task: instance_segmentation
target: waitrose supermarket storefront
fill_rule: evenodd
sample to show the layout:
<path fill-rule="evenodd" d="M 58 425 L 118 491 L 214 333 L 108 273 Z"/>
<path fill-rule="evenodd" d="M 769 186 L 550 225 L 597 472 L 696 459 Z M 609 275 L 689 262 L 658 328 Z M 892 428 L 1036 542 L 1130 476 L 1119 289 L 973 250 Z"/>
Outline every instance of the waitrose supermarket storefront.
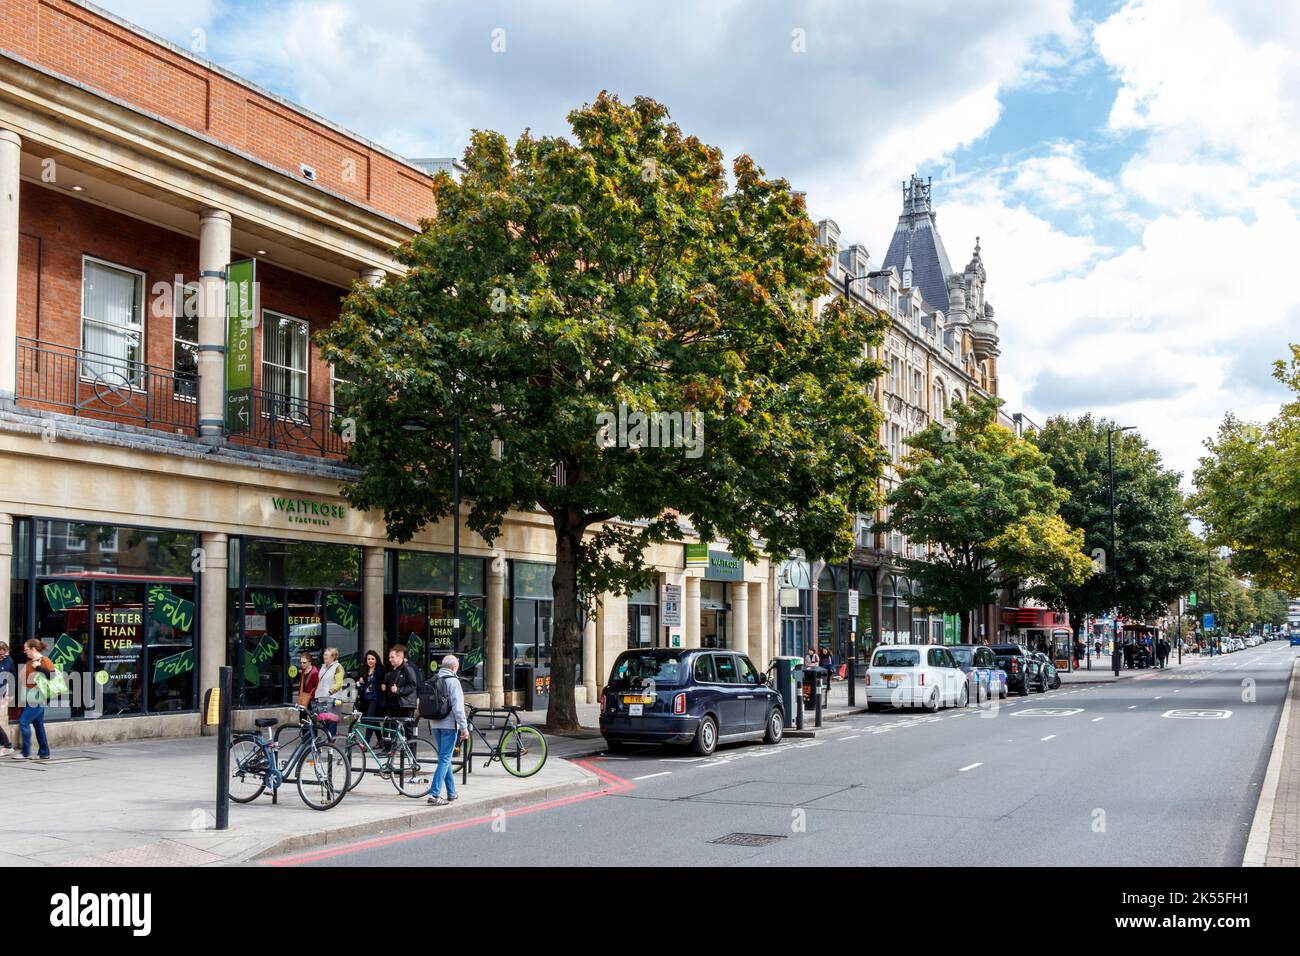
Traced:
<path fill-rule="evenodd" d="M 66 742 L 197 733 L 203 692 L 216 684 L 220 666 L 233 668 L 234 704 L 245 711 L 281 706 L 293 699 L 299 654 L 337 647 L 349 671 L 355 669 L 367 648 L 382 652 L 399 641 L 410 648 L 412 660 L 426 673 L 448 652 L 459 655 L 472 698 L 499 703 L 512 697 L 512 663 L 504 654 L 512 568 L 554 565 L 550 526 L 530 515 L 511 516 L 494 548 L 463 530 L 459 614 L 454 614 L 450 525 L 427 529 L 414 541 L 394 546 L 379 516 L 357 511 L 338 495 L 339 478 L 289 474 L 229 461 L 150 455 L 127 448 L 81 446 L 0 432 L 0 469 L 9 479 L 0 488 L 0 620 L 6 623 L 4 637 L 17 658 L 27 637 L 39 637 L 67 676 L 70 691 L 46 712 L 54 739 Z"/>

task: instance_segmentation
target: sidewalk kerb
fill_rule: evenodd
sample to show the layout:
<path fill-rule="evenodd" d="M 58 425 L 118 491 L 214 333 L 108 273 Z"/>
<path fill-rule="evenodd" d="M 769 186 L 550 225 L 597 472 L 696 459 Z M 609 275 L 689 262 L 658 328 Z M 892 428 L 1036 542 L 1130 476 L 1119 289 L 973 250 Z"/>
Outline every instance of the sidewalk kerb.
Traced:
<path fill-rule="evenodd" d="M 1294 689 L 1300 669 L 1300 657 L 1293 662 L 1291 675 L 1288 682 L 1284 704 L 1254 816 L 1242 864 L 1243 867 L 1265 867 L 1271 833 L 1271 824 L 1277 792 L 1279 788 Z"/>
<path fill-rule="evenodd" d="M 444 807 L 429 807 L 420 799 L 418 807 L 384 820 L 363 822 L 279 838 L 269 845 L 215 865 L 237 865 L 260 862 L 294 853 L 361 838 L 383 836 L 406 830 L 415 830 L 440 823 L 455 822 L 483 815 L 497 809 L 508 810 L 601 788 L 604 784 L 599 777 L 584 768 L 577 767 L 584 775 L 584 779 L 525 790 L 497 799 L 457 803 Z"/>

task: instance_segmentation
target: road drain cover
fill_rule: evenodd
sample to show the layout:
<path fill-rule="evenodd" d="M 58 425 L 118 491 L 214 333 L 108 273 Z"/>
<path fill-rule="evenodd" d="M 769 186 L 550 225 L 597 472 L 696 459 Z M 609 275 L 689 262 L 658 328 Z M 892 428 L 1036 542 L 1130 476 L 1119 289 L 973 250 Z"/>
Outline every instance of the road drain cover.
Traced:
<path fill-rule="evenodd" d="M 751 847 L 761 847 L 788 838 L 782 835 L 755 833 L 734 832 L 707 842 L 714 844 Z"/>

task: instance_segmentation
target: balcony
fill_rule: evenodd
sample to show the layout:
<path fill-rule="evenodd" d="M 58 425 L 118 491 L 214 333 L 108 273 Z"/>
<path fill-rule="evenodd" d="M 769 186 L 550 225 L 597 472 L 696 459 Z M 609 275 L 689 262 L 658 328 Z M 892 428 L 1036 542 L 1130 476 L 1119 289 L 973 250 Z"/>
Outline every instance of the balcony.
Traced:
<path fill-rule="evenodd" d="M 198 379 L 195 374 L 147 364 L 132 357 L 114 356 L 21 337 L 17 345 L 16 403 L 24 406 L 69 414 L 84 419 L 120 422 L 198 438 Z M 334 406 L 255 387 L 251 392 L 249 432 L 227 436 L 227 444 L 236 447 L 257 447 L 340 460 L 346 457 L 347 445 L 340 431 Z"/>

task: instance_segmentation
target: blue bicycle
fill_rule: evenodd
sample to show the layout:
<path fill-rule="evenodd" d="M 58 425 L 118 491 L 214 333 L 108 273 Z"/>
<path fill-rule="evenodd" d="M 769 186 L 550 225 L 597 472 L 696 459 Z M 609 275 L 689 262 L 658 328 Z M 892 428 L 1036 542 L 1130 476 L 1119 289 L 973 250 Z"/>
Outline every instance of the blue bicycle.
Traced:
<path fill-rule="evenodd" d="M 351 772 L 345 752 L 336 745 L 324 741 L 316 732 L 316 722 L 309 709 L 294 705 L 299 714 L 298 739 L 287 757 L 281 757 L 281 744 L 272 736 L 270 728 L 279 723 L 273 718 L 257 718 L 254 723 L 262 733 L 241 732 L 233 736 L 229 751 L 230 779 L 230 799 L 239 803 L 250 803 L 269 788 L 274 795 L 285 782 L 294 782 L 304 803 L 315 810 L 327 810 L 337 805 L 349 791 Z"/>

